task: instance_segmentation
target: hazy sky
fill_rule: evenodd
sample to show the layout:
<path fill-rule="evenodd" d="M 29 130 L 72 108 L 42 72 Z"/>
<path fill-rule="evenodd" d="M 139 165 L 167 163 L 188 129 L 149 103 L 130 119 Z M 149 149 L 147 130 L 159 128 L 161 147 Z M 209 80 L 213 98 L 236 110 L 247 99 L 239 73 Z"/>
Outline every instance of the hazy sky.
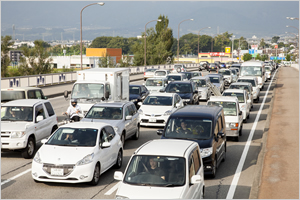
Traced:
<path fill-rule="evenodd" d="M 299 21 L 295 20 L 287 20 L 286 17 L 299 17 L 299 1 L 101 1 L 105 3 L 105 6 L 96 5 L 90 6 L 84 9 L 83 14 L 83 31 L 94 29 L 105 32 L 105 34 L 111 36 L 134 37 L 141 34 L 144 30 L 145 24 L 151 20 L 157 19 L 159 15 L 166 15 L 170 21 L 168 26 L 173 29 L 173 36 L 177 38 L 178 30 L 178 25 L 182 20 L 189 19 L 194 19 L 194 21 L 186 21 L 180 24 L 180 35 L 191 33 L 197 34 L 200 29 L 210 26 L 212 28 L 203 30 L 200 34 L 206 34 L 210 35 L 227 31 L 237 36 L 251 37 L 255 35 L 258 37 L 271 37 L 275 35 L 286 35 L 285 32 L 290 32 L 297 33 L 297 29 L 293 28 L 287 28 L 286 25 L 294 26 L 299 28 Z M 1 30 L 12 30 L 13 23 L 16 28 L 61 28 L 67 30 L 80 31 L 80 12 L 83 7 L 87 5 L 99 1 L 13 1 L 1 1 Z M 147 24 L 147 28 L 154 27 L 156 22 Z"/>

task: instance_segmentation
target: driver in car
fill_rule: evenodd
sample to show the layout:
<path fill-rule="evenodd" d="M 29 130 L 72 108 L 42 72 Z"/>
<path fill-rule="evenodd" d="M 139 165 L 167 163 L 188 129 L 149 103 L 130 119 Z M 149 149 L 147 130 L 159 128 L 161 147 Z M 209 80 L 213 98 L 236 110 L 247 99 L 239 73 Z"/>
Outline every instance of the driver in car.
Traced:
<path fill-rule="evenodd" d="M 151 158 L 150 158 L 149 162 L 150 166 L 149 173 L 156 175 L 165 180 L 165 175 L 164 171 L 160 168 L 158 167 L 158 163 L 155 159 L 154 161 L 154 157 L 153 157 Z"/>
<path fill-rule="evenodd" d="M 192 130 L 189 128 L 187 128 L 187 123 L 185 122 L 181 122 L 181 126 L 176 129 L 176 132 L 179 133 L 188 134 L 192 134 Z"/>

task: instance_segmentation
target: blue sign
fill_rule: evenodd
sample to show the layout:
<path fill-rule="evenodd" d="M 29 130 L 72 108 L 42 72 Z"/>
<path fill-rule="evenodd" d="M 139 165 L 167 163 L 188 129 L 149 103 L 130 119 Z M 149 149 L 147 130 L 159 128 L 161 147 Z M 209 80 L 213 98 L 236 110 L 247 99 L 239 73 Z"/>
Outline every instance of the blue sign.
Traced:
<path fill-rule="evenodd" d="M 249 49 L 249 54 L 254 54 L 254 49 Z"/>

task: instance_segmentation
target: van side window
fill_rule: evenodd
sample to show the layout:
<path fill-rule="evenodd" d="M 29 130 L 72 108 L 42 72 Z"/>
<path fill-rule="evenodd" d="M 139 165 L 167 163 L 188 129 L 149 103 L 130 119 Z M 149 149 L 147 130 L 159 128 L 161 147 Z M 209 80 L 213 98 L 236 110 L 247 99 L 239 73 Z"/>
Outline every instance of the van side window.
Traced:
<path fill-rule="evenodd" d="M 218 126 L 219 128 L 218 123 L 218 121 L 215 125 L 215 128 L 214 133 L 216 137 L 217 137 L 217 135 L 219 130 Z"/>
<path fill-rule="evenodd" d="M 35 115 L 36 117 L 40 115 L 43 116 L 44 120 L 46 118 L 45 115 L 44 109 L 42 104 L 41 104 L 37 106 L 36 105 L 35 111 Z"/>
<path fill-rule="evenodd" d="M 191 179 L 194 174 L 195 176 L 195 168 L 194 163 L 193 156 L 190 156 L 189 163 L 189 181 L 191 184 Z"/>

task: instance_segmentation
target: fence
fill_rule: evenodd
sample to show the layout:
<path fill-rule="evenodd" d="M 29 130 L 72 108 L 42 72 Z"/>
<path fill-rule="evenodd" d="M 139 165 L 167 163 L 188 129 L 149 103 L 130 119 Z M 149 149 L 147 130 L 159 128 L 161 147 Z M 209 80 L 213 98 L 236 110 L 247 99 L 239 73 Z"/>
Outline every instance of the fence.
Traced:
<path fill-rule="evenodd" d="M 46 86 L 50 85 L 63 84 L 75 81 L 77 80 L 77 73 L 76 71 L 74 72 L 67 72 L 48 74 L 33 75 L 27 76 L 21 76 L 13 77 L 1 78 L 1 88 L 23 87 L 31 86 L 40 87 Z M 129 68 L 130 74 L 130 75 L 143 73 L 144 72 L 148 69 L 152 68 L 161 69 L 171 69 L 174 67 L 174 63 L 169 65 L 155 65 L 145 66 L 131 67 Z M 185 64 L 186 68 L 197 67 L 198 65 L 199 64 L 194 64 L 190 63 L 192 64 Z"/>

